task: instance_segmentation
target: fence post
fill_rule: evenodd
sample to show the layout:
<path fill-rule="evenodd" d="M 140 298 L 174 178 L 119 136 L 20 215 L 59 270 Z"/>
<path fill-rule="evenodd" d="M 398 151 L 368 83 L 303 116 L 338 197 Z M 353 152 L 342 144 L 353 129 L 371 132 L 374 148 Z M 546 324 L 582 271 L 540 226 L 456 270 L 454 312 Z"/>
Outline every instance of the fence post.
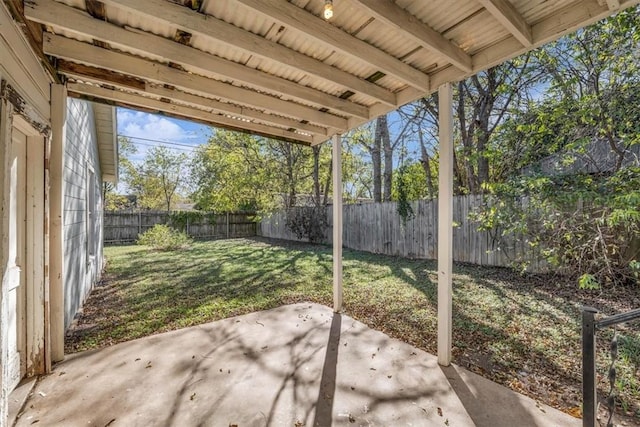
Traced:
<path fill-rule="evenodd" d="M 186 234 L 189 235 L 189 218 L 187 215 L 186 222 Z"/>
<path fill-rule="evenodd" d="M 138 211 L 138 234 L 140 235 L 142 232 L 142 218 L 141 211 Z"/>
<path fill-rule="evenodd" d="M 230 235 L 229 216 L 229 212 L 227 212 L 226 215 L 226 238 L 229 239 Z"/>
<path fill-rule="evenodd" d="M 595 427 L 597 404 L 596 377 L 596 359 L 595 316 L 597 310 L 591 307 L 582 307 L 582 366 L 583 388 L 583 427 Z"/>

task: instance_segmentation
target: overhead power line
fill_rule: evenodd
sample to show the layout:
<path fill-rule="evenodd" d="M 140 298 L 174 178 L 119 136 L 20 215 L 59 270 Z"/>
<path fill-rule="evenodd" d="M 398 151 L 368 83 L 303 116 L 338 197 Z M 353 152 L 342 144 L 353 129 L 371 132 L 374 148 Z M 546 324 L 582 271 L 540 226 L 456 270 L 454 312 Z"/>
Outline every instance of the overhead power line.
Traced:
<path fill-rule="evenodd" d="M 198 147 L 198 146 L 203 144 L 188 145 L 190 144 L 179 143 L 170 141 L 165 141 L 156 139 L 152 139 L 140 137 L 131 136 L 129 135 L 118 134 L 119 138 L 121 136 L 126 138 L 143 141 L 159 143 L 163 144 L 176 146 L 185 147 L 193 149 Z"/>
<path fill-rule="evenodd" d="M 171 146 L 167 146 L 166 149 L 179 151 L 190 152 L 194 152 L 197 147 L 196 146 L 189 148 L 177 147 Z M 136 146 L 156 147 L 160 146 L 158 144 L 154 144 L 136 141 L 131 141 L 131 145 L 132 144 Z"/>

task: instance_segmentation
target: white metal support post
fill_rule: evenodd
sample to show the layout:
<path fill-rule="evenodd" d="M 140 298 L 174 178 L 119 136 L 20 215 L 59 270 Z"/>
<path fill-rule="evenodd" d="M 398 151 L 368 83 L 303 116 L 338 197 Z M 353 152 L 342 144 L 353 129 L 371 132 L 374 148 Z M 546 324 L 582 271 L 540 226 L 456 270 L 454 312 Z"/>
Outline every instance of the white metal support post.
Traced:
<path fill-rule="evenodd" d="M 451 365 L 452 332 L 452 261 L 453 253 L 452 249 L 453 231 L 452 211 L 453 205 L 453 123 L 452 102 L 452 90 L 451 83 L 441 85 L 438 92 L 439 100 L 439 182 L 438 205 L 438 298 L 437 302 L 438 314 L 438 364 L 445 366 Z"/>
<path fill-rule="evenodd" d="M 50 310 L 50 322 L 51 360 L 55 362 L 63 360 L 64 356 L 64 266 L 63 256 L 64 252 L 63 229 L 64 183 L 64 160 L 66 109 L 67 91 L 65 85 L 51 84 L 51 118 L 52 124 L 50 166 L 50 248 L 49 252 L 50 280 L 49 298 Z"/>
<path fill-rule="evenodd" d="M 342 309 L 343 295 L 342 272 L 342 212 L 342 178 L 341 155 L 341 135 L 337 134 L 333 137 L 332 157 L 333 173 L 333 276 L 333 288 L 334 312 L 339 313 Z"/>

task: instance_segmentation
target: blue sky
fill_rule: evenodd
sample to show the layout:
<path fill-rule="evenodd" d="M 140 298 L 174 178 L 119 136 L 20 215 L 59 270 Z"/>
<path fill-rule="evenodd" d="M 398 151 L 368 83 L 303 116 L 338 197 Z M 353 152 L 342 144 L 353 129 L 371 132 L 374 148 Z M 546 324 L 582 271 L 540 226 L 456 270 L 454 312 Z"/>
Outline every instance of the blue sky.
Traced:
<path fill-rule="evenodd" d="M 204 125 L 154 114 L 121 108 L 117 108 L 117 129 L 118 135 L 126 136 L 131 139 L 138 151 L 133 160 L 141 160 L 149 148 L 162 145 L 179 152 L 189 153 L 193 151 L 192 147 L 205 143 L 211 134 L 212 128 Z"/>
<path fill-rule="evenodd" d="M 150 147 L 163 145 L 177 152 L 190 154 L 196 146 L 206 143 L 214 128 L 196 123 L 164 116 L 122 108 L 117 108 L 117 130 L 119 135 L 130 137 L 138 152 L 129 158 L 135 162 L 142 160 Z M 419 155 L 415 141 L 408 137 L 406 147 L 406 160 L 415 160 Z M 396 134 L 399 130 L 399 117 L 392 112 L 389 116 L 389 124 L 392 141 L 396 138 Z M 394 157 L 394 163 L 396 167 L 399 162 L 399 148 Z"/>

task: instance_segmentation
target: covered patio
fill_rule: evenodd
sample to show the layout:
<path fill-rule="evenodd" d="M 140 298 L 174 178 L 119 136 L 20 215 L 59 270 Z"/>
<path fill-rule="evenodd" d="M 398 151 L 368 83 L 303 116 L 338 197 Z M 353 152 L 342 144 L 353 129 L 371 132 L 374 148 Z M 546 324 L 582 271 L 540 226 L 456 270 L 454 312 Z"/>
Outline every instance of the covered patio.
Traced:
<path fill-rule="evenodd" d="M 55 367 L 51 375 L 39 381 L 28 398 L 16 425 L 115 426 L 331 426 L 389 426 L 394 425 L 433 426 L 579 426 L 580 420 L 521 395 L 457 366 L 441 367 L 434 356 L 372 329 L 346 315 L 334 313 L 330 308 L 312 303 L 301 303 L 144 338 L 103 349 L 74 354 Z"/>
<path fill-rule="evenodd" d="M 36 0 L 25 2 L 8 0 L 6 6 L 25 31 L 44 67 L 57 79 L 51 110 L 63 110 L 67 96 L 159 113 L 311 146 L 333 140 L 333 203 L 333 237 L 334 313 L 322 307 L 294 306 L 140 340 L 96 352 L 77 354 L 60 363 L 37 386 L 18 425 L 86 424 L 111 425 L 266 425 L 327 425 L 334 424 L 381 425 L 425 425 L 426 418 L 438 425 L 516 425 L 570 425 L 574 421 L 547 408 L 543 413 L 531 401 L 489 383 L 451 365 L 452 265 L 453 108 L 451 84 L 640 2 L 636 0 L 460 0 L 426 2 L 421 0 L 238 0 L 218 1 L 176 0 Z M 438 90 L 439 96 L 439 123 L 438 336 L 437 359 L 365 327 L 342 314 L 342 224 L 341 135 L 381 115 Z M 53 259 L 50 266 L 47 362 L 64 360 L 62 266 Z M 63 120 L 52 122 L 52 153 L 61 150 Z M 52 224 L 51 235 L 59 235 L 62 224 Z M 53 208 L 51 217 L 62 215 Z"/>

